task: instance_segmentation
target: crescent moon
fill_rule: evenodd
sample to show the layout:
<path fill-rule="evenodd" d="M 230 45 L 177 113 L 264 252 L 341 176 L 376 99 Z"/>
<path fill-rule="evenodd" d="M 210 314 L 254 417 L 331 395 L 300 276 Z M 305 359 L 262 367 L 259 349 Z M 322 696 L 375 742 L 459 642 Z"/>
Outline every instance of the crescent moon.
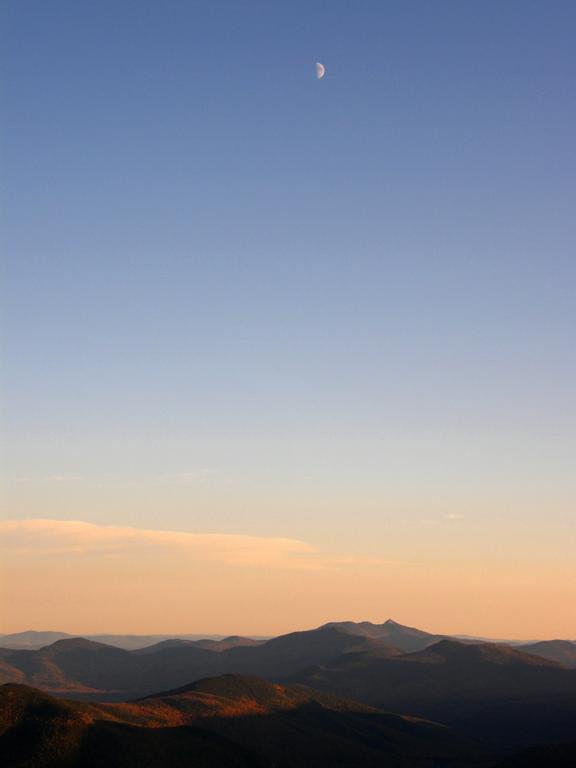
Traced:
<path fill-rule="evenodd" d="M 322 79 L 325 75 L 326 71 L 325 67 L 322 63 L 318 62 L 316 64 L 316 75 L 317 79 Z"/>

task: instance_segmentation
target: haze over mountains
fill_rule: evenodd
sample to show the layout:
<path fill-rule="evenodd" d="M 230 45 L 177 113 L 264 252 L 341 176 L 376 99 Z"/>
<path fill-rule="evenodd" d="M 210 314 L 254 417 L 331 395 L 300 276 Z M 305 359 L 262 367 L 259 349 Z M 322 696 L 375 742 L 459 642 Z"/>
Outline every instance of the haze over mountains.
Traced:
<path fill-rule="evenodd" d="M 154 649 L 189 645 L 217 651 L 225 650 L 238 645 L 250 645 L 261 644 L 272 638 L 257 636 L 246 637 L 235 635 L 231 636 L 203 634 L 183 634 L 161 635 L 86 634 L 74 635 L 66 632 L 29 630 L 23 632 L 0 635 L 0 648 L 19 650 L 37 650 L 61 640 L 80 638 L 128 650 Z M 450 638 L 467 643 L 485 642 L 507 644 L 561 663 L 570 667 L 576 667 L 576 641 L 566 640 L 553 640 L 526 642 L 515 640 L 498 640 L 462 635 L 435 634 L 403 625 L 389 619 L 381 624 L 348 621 L 327 623 L 320 628 L 334 628 L 346 633 L 385 642 L 387 646 L 393 646 L 407 652 L 421 650 L 442 639 Z"/>

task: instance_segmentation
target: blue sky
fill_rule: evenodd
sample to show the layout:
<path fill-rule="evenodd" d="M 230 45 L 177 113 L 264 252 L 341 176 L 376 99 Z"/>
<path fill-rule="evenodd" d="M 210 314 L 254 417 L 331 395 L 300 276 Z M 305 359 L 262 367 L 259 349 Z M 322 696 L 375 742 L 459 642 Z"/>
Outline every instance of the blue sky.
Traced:
<path fill-rule="evenodd" d="M 3 318 L 6 510 L 9 517 L 45 517 L 173 528 L 297 537 L 340 551 L 350 543 L 360 552 L 379 553 L 385 539 L 397 554 L 430 541 L 405 525 L 458 514 L 477 527 L 444 534 L 437 547 L 464 551 L 499 525 L 510 525 L 510 558 L 522 524 L 535 548 L 547 524 L 559 533 L 549 544 L 550 559 L 565 546 L 573 508 L 576 411 L 575 363 L 576 7 L 573 2 L 370 2 L 237 2 L 9 0 L 3 4 Z M 314 62 L 324 61 L 328 75 L 317 82 Z"/>

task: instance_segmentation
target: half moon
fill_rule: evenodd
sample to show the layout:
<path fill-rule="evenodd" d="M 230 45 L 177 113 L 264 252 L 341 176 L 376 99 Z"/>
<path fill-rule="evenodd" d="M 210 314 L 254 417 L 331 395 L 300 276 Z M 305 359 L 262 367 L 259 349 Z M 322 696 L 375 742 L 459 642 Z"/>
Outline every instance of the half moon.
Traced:
<path fill-rule="evenodd" d="M 324 65 L 321 63 L 317 62 L 316 65 L 316 75 L 317 79 L 322 79 L 325 75 L 326 71 Z"/>

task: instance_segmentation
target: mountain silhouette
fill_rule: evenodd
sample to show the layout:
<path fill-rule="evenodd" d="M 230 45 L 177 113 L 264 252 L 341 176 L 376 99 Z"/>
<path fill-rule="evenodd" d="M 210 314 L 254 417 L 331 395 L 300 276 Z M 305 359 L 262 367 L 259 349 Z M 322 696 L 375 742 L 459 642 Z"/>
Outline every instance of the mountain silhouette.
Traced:
<path fill-rule="evenodd" d="M 421 650 L 443 639 L 446 635 L 434 635 L 419 629 L 402 625 L 390 619 L 381 624 L 374 624 L 370 622 L 332 622 L 323 626 L 336 628 L 342 631 L 378 640 L 383 641 L 406 652 L 411 652 Z"/>

